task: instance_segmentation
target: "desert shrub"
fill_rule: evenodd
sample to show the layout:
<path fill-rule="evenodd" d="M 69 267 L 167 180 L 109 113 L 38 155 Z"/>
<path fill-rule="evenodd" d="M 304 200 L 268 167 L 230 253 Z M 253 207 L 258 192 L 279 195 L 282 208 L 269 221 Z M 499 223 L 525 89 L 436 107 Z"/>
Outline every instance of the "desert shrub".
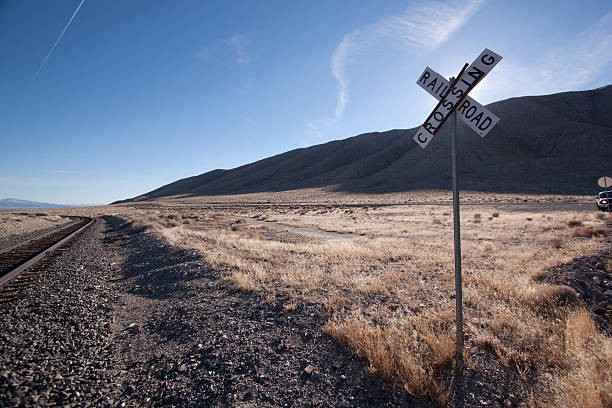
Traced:
<path fill-rule="evenodd" d="M 567 221 L 567 223 L 568 227 L 572 228 L 577 227 L 582 225 L 582 221 L 574 219 L 571 219 Z"/>
<path fill-rule="evenodd" d="M 541 270 L 534 272 L 531 276 L 531 280 L 535 282 L 539 282 L 543 280 L 545 276 L 545 272 Z"/>
<path fill-rule="evenodd" d="M 493 216 L 491 217 L 498 218 L 500 214 L 497 212 L 495 212 L 490 215 Z"/>
<path fill-rule="evenodd" d="M 549 240 L 549 243 L 553 248 L 557 249 L 561 248 L 563 241 L 559 238 L 553 238 Z"/>
<path fill-rule="evenodd" d="M 605 235 L 605 230 L 601 228 L 595 228 L 591 226 L 586 227 L 574 230 L 571 235 L 574 237 L 583 237 L 588 238 L 601 235 L 601 236 Z"/>
<path fill-rule="evenodd" d="M 559 304 L 575 303 L 578 299 L 578 293 L 572 288 L 566 285 L 546 284 L 537 286 L 528 292 L 529 294 L 529 300 L 536 306 L 546 307 Z"/>
<path fill-rule="evenodd" d="M 242 291 L 251 291 L 257 288 L 257 282 L 253 277 L 246 273 L 238 271 L 233 271 L 229 277 L 227 278 L 235 289 Z"/>

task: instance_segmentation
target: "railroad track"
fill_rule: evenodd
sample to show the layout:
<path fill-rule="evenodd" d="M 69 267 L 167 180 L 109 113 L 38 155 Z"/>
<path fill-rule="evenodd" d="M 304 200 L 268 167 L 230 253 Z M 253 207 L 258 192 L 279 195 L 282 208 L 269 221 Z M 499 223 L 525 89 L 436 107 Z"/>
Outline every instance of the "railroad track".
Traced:
<path fill-rule="evenodd" d="M 45 270 L 52 262 L 56 258 L 64 252 L 76 236 L 81 233 L 96 220 L 88 217 L 80 217 L 80 219 L 68 225 L 35 238 L 23 242 L 0 251 L 0 306 L 3 306 L 19 295 L 40 272 Z"/>

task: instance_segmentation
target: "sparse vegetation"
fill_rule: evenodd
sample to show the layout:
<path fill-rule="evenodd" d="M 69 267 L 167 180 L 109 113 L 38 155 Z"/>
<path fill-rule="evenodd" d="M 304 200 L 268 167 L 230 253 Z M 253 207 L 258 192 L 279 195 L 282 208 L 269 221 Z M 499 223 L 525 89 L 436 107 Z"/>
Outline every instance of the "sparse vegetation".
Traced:
<path fill-rule="evenodd" d="M 412 196 L 344 196 L 328 191 L 324 198 L 306 190 L 299 192 L 205 198 L 189 198 L 146 206 L 93 208 L 87 211 L 132 218 L 132 226 L 144 225 L 170 243 L 199 251 L 210 263 L 226 273 L 227 282 L 237 290 L 256 291 L 271 303 L 279 297 L 291 306 L 303 301 L 319 304 L 328 317 L 324 331 L 367 360 L 371 370 L 403 384 L 408 391 L 441 402 L 448 398 L 448 379 L 451 372 L 454 337 L 454 291 L 450 194 L 428 193 Z M 501 207 L 479 206 L 488 196 L 478 193 L 465 193 L 461 201 L 474 204 L 462 208 L 462 234 L 467 364 L 504 364 L 530 390 L 520 398 L 534 406 L 610 406 L 612 342 L 609 336 L 599 331 L 570 288 L 545 283 L 543 270 L 581 256 L 594 254 L 608 248 L 603 234 L 605 217 L 584 212 L 555 210 L 545 212 L 511 211 Z M 495 196 L 500 202 L 523 203 L 523 196 Z M 529 196 L 528 201 L 562 202 L 565 198 Z M 491 222 L 473 223 L 490 213 Z M 380 202 L 410 205 L 373 206 Z M 580 224 L 569 228 L 568 220 L 580 220 Z M 471 357 L 486 355 L 485 362 Z"/>
<path fill-rule="evenodd" d="M 448 207 L 441 205 L 365 207 L 326 206 L 297 205 L 293 207 L 237 206 L 233 209 L 209 209 L 182 215 L 183 219 L 198 219 L 198 227 L 187 224 L 173 225 L 162 210 L 157 215 L 144 210 L 141 217 L 172 244 L 198 249 L 212 264 L 228 269 L 227 280 L 238 290 L 257 291 L 272 299 L 280 295 L 319 303 L 330 316 L 324 330 L 368 361 L 371 369 L 384 377 L 400 381 L 408 391 L 442 403 L 449 396 L 445 378 L 450 374 L 454 341 L 452 250 L 452 230 L 448 226 Z M 574 399 L 589 401 L 579 396 L 610 387 L 609 377 L 596 375 L 584 364 L 606 360 L 606 348 L 590 351 L 596 354 L 583 362 L 576 351 L 566 350 L 567 329 L 579 311 L 576 292 L 566 286 L 542 283 L 542 270 L 582 255 L 594 254 L 605 247 L 602 235 L 595 234 L 586 239 L 573 233 L 584 228 L 569 230 L 556 219 L 579 219 L 576 213 L 558 211 L 553 217 L 505 211 L 492 213 L 491 217 L 501 220 L 483 226 L 474 221 L 483 219 L 475 207 L 463 211 L 464 295 L 467 339 L 470 352 L 491 350 L 490 358 L 515 369 L 519 378 L 529 379 L 534 403 L 563 405 Z M 560 396 L 567 377 L 585 379 L 571 386 L 579 388 L 570 396 Z M 584 334 L 609 347 L 610 338 L 596 331 Z M 603 222 L 596 218 L 585 227 L 603 231 Z"/>
<path fill-rule="evenodd" d="M 559 238 L 551 238 L 549 241 L 549 243 L 552 247 L 556 249 L 560 249 L 562 247 L 563 241 Z"/>
<path fill-rule="evenodd" d="M 596 236 L 604 236 L 606 231 L 602 228 L 596 228 L 592 226 L 588 226 L 579 229 L 575 229 L 572 233 L 572 237 L 583 237 L 588 238 Z"/>

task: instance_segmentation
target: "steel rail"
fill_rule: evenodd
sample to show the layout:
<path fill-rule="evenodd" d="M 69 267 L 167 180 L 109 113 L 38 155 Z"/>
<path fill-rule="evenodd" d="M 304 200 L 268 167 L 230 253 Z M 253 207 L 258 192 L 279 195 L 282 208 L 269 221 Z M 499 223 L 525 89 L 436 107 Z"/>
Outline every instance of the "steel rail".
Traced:
<path fill-rule="evenodd" d="M 73 219 L 69 223 L 62 225 L 55 229 L 34 237 L 7 247 L 0 249 L 0 257 L 6 253 L 23 245 L 31 243 L 49 236 L 56 233 L 61 230 L 69 228 L 83 221 L 84 217 L 79 217 L 69 216 Z"/>
<path fill-rule="evenodd" d="M 95 219 L 87 217 L 82 217 L 84 221 L 89 218 L 89 222 L 52 245 L 42 250 L 35 256 L 18 266 L 8 272 L 1 277 L 0 278 L 0 288 L 4 287 L 8 283 L 19 275 L 24 270 L 32 266 L 42 259 L 50 253 L 62 246 L 78 234 L 94 223 Z M 26 241 L 22 244 L 34 242 L 36 239 Z M 41 238 L 48 236 L 50 234 L 45 234 L 38 237 Z"/>

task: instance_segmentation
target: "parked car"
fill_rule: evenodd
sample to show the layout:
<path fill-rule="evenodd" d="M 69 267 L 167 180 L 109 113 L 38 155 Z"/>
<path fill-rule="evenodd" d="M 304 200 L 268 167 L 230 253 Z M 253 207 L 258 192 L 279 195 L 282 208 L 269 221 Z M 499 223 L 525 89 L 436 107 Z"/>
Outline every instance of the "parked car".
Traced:
<path fill-rule="evenodd" d="M 608 191 L 603 191 L 599 193 L 597 202 L 597 206 L 599 210 L 606 212 L 610 212 L 612 209 L 612 190 L 606 190 Z"/>

